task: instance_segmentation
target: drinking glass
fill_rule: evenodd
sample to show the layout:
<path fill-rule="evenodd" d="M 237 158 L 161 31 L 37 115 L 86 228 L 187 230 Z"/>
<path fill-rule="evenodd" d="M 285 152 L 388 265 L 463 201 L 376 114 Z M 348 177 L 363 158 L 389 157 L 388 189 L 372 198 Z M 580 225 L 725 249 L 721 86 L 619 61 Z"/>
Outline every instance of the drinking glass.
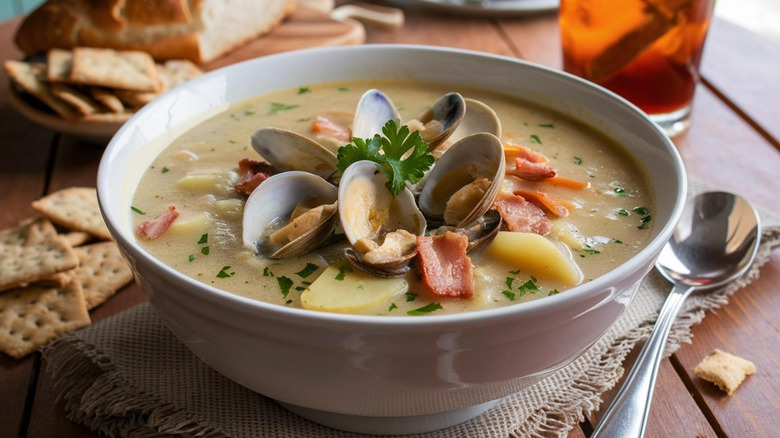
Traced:
<path fill-rule="evenodd" d="M 699 64 L 715 0 L 561 0 L 559 14 L 563 54 L 563 64 L 565 70 L 603 86 L 626 98 L 644 111 L 670 136 L 681 134 L 689 127 L 692 101 L 699 78 Z"/>

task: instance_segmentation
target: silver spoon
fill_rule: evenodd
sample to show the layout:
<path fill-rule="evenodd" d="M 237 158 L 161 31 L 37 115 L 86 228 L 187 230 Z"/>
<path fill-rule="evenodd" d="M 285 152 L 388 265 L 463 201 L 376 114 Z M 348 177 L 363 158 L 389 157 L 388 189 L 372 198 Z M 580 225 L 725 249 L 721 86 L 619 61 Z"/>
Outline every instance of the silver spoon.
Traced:
<path fill-rule="evenodd" d="M 760 223 L 756 210 L 744 199 L 734 194 L 721 192 L 709 192 L 698 195 L 687 202 L 682 217 L 675 230 L 671 239 L 663 249 L 655 266 L 674 286 L 661 309 L 655 326 L 621 389 L 606 411 L 591 437 L 618 437 L 623 438 L 642 437 L 644 433 L 654 386 L 669 331 L 685 299 L 693 292 L 709 290 L 722 286 L 744 274 L 756 256 L 760 241 Z"/>

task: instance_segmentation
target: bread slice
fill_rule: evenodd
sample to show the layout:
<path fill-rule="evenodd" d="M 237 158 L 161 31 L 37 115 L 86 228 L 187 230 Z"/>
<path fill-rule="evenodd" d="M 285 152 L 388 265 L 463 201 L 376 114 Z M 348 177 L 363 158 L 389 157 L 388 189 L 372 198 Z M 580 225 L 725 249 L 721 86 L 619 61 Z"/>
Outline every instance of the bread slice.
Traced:
<path fill-rule="evenodd" d="M 270 31 L 295 9 L 297 0 L 102 0 L 48 0 L 26 18 L 17 31 L 15 40 L 20 49 L 28 55 L 43 53 L 53 48 L 70 48 L 84 46 L 146 51 L 158 60 L 171 59 L 188 59 L 198 64 L 209 62 L 261 35 Z"/>

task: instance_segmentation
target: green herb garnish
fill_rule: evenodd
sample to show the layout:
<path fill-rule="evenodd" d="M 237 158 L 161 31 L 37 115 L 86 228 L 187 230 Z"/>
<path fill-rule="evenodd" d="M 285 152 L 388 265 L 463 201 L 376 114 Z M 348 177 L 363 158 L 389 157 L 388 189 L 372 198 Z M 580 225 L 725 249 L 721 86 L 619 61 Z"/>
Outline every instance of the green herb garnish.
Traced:
<path fill-rule="evenodd" d="M 335 280 L 342 281 L 343 281 L 345 277 L 345 273 L 349 270 L 352 270 L 346 266 L 343 266 L 339 267 L 339 273 L 336 275 Z"/>
<path fill-rule="evenodd" d="M 645 207 L 636 207 L 632 210 L 636 213 L 640 215 L 647 215 L 649 214 L 649 210 Z"/>
<path fill-rule="evenodd" d="M 438 310 L 442 309 L 442 306 L 438 303 L 429 303 L 429 304 L 414 310 L 407 311 L 407 315 L 414 316 L 424 315 L 432 312 Z"/>
<path fill-rule="evenodd" d="M 558 294 L 560 292 L 556 289 L 554 289 L 548 292 L 548 296 L 550 296 Z"/>
<path fill-rule="evenodd" d="M 256 114 L 256 111 L 254 110 L 245 110 L 244 114 L 248 116 L 251 116 Z"/>
<path fill-rule="evenodd" d="M 417 295 L 413 293 L 406 293 L 406 302 L 410 302 L 415 300 L 417 297 Z"/>
<path fill-rule="evenodd" d="M 510 274 L 515 275 L 519 274 L 522 271 L 519 269 L 513 271 L 509 271 Z"/>
<path fill-rule="evenodd" d="M 501 292 L 510 300 L 513 301 L 515 301 L 515 293 L 509 290 L 505 290 Z"/>
<path fill-rule="evenodd" d="M 387 176 L 388 180 L 386 186 L 395 198 L 405 187 L 405 180 L 414 183 L 419 181 L 434 162 L 434 157 L 429 151 L 428 145 L 417 132 L 410 133 L 408 126 L 403 125 L 399 128 L 394 120 L 389 120 L 382 129 L 383 136 L 377 135 L 370 139 L 353 138 L 352 142 L 338 149 L 338 160 L 337 169 L 343 173 L 350 164 L 363 160 L 369 160 L 377 163 L 377 167 Z M 411 149 L 411 154 L 405 159 L 400 159 Z"/>
<path fill-rule="evenodd" d="M 134 206 L 130 206 L 131 210 L 139 214 L 143 215 L 147 214 L 145 212 Z"/>
<path fill-rule="evenodd" d="M 170 170 L 167 166 L 163 166 L 161 170 L 161 173 L 166 173 Z"/>
<path fill-rule="evenodd" d="M 539 124 L 537 125 L 538 127 L 549 128 L 554 128 L 554 124 L 552 123 L 547 123 L 543 124 Z"/>
<path fill-rule="evenodd" d="M 629 216 L 630 213 L 626 210 L 624 209 L 618 209 L 617 212 L 617 214 L 624 216 Z"/>
<path fill-rule="evenodd" d="M 205 246 L 201 248 L 201 253 L 204 255 L 208 255 L 210 251 L 210 250 L 209 246 Z"/>
<path fill-rule="evenodd" d="M 285 297 L 289 294 L 290 290 L 293 285 L 293 281 L 289 278 L 285 276 L 281 276 L 277 277 L 277 282 L 280 288 L 282 295 Z"/>
<path fill-rule="evenodd" d="M 202 235 L 197 243 L 200 244 L 204 244 L 208 242 L 208 233 L 207 233 L 202 234 Z"/>
<path fill-rule="evenodd" d="M 506 277 L 506 278 L 505 282 L 507 286 L 511 291 L 513 282 L 516 279 L 512 277 Z"/>
<path fill-rule="evenodd" d="M 391 303 L 391 304 L 388 309 L 388 313 L 389 312 L 398 308 L 398 307 L 395 303 Z"/>
<path fill-rule="evenodd" d="M 299 87 L 298 89 L 298 93 L 299 95 L 311 92 L 311 89 L 307 86 L 303 87 Z"/>
<path fill-rule="evenodd" d="M 574 156 L 573 159 L 574 164 L 579 165 L 581 165 L 583 161 L 582 160 L 580 157 Z"/>
<path fill-rule="evenodd" d="M 612 239 L 611 241 L 614 243 L 618 244 L 622 244 L 623 242 L 621 240 L 617 239 Z"/>
<path fill-rule="evenodd" d="M 616 187 L 615 186 L 614 191 L 617 195 L 621 197 L 625 197 L 628 196 L 623 187 Z"/>
<path fill-rule="evenodd" d="M 216 276 L 218 278 L 227 278 L 231 277 L 236 274 L 233 272 L 228 272 L 228 270 L 232 267 L 230 266 L 224 266 L 219 272 Z"/>
<path fill-rule="evenodd" d="M 276 112 L 290 110 L 300 107 L 296 104 L 291 105 L 287 104 L 274 102 L 271 102 L 269 110 L 267 115 L 274 115 L 278 113 Z"/>
<path fill-rule="evenodd" d="M 344 92 L 349 91 L 349 88 L 347 87 L 338 87 L 338 91 Z"/>
<path fill-rule="evenodd" d="M 535 134 L 532 134 L 530 137 L 533 141 L 539 144 L 542 144 L 542 142 L 539 136 Z"/>
<path fill-rule="evenodd" d="M 194 254 L 190 254 L 188 258 L 189 262 L 191 262 L 195 260 L 195 256 Z"/>
<path fill-rule="evenodd" d="M 652 218 L 651 215 L 646 215 L 648 216 L 644 216 L 640 219 L 641 225 L 637 227 L 640 229 L 647 229 L 649 228 L 649 224 Z"/>
<path fill-rule="evenodd" d="M 316 265 L 311 263 L 307 263 L 307 265 L 300 271 L 295 273 L 299 276 L 305 278 L 307 277 L 319 269 L 319 266 Z"/>
<path fill-rule="evenodd" d="M 272 271 L 271 271 L 269 267 L 265 267 L 263 271 L 263 276 L 266 277 L 274 277 L 274 275 Z"/>

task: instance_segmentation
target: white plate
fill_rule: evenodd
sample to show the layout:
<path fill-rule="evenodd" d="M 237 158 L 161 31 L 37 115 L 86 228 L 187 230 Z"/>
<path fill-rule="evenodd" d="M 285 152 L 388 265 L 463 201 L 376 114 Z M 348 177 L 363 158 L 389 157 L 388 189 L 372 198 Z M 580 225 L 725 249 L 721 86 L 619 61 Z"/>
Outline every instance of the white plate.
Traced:
<path fill-rule="evenodd" d="M 391 0 L 400 5 L 409 6 L 419 4 L 430 8 L 459 14 L 480 15 L 486 16 L 523 15 L 552 11 L 557 10 L 559 4 L 559 0 L 452 0 Z"/>

